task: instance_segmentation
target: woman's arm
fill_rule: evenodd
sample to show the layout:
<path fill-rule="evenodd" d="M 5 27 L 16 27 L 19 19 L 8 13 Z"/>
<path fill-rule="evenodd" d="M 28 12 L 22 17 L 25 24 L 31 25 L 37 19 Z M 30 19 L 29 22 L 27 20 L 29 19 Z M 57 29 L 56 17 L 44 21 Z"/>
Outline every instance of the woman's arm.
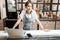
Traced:
<path fill-rule="evenodd" d="M 44 28 L 40 21 L 38 20 L 40 19 L 36 19 L 37 22 L 42 29 L 43 30 L 46 32 L 51 31 L 48 29 L 44 29 Z"/>
<path fill-rule="evenodd" d="M 37 23 L 38 23 L 42 30 L 44 30 L 44 28 L 40 21 L 38 20 L 40 19 L 36 19 Z"/>
<path fill-rule="evenodd" d="M 23 9 L 20 15 L 20 17 L 17 21 L 13 27 L 13 29 L 20 23 L 24 16 L 25 11 Z"/>
<path fill-rule="evenodd" d="M 21 19 L 22 18 L 19 18 L 13 27 L 14 30 L 16 26 L 20 23 Z"/>

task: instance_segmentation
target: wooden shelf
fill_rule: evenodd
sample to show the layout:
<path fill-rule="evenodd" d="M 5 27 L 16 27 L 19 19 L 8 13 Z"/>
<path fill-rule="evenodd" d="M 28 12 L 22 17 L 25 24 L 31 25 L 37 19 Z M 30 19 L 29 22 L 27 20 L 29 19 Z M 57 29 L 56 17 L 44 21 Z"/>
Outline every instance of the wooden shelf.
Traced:
<path fill-rule="evenodd" d="M 44 19 L 42 18 L 38 20 L 43 21 L 60 21 L 60 19 L 50 19 L 46 18 Z"/>

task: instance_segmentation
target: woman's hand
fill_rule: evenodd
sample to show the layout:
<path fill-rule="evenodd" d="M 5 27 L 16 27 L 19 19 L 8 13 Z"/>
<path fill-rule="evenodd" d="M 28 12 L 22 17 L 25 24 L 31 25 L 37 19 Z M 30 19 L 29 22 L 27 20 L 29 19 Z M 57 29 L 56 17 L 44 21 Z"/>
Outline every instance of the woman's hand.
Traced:
<path fill-rule="evenodd" d="M 45 32 L 49 32 L 51 30 L 48 29 L 44 29 Z"/>
<path fill-rule="evenodd" d="M 12 28 L 15 29 L 15 27 Z"/>

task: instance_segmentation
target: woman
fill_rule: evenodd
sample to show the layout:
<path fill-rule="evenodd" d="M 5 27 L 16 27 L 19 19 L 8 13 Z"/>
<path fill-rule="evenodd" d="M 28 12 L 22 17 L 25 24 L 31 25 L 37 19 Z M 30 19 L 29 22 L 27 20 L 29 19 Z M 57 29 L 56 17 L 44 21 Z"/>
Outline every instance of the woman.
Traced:
<path fill-rule="evenodd" d="M 34 30 L 33 23 L 36 21 L 42 29 L 43 31 L 44 29 L 44 28 L 40 21 L 38 19 L 36 13 L 32 8 L 32 6 L 31 2 L 27 1 L 25 4 L 25 8 L 27 9 L 23 10 L 22 11 L 20 15 L 20 17 L 13 27 L 13 29 L 19 24 L 21 20 L 23 21 L 24 25 L 23 30 Z"/>

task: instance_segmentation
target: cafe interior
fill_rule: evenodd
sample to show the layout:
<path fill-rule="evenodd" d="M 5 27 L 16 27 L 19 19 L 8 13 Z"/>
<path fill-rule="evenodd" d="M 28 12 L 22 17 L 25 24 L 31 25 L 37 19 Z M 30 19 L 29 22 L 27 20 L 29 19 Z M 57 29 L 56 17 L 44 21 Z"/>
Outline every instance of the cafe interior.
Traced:
<path fill-rule="evenodd" d="M 4 0 L 0 0 L 0 40 L 60 40 L 60 0 Z M 47 31 L 41 29 L 41 26 L 40 28 L 36 21 L 34 24 L 34 30 L 23 30 L 23 27 L 24 25 L 21 19 L 21 23 L 20 21 L 19 25 L 16 25 L 18 26 L 14 29 L 13 30 L 13 26 L 17 21 L 20 17 L 20 13 L 21 14 L 23 9 L 25 9 L 25 3 L 28 1 L 30 1 L 32 4 L 32 8 L 36 13 L 36 14 L 39 18 L 39 20 L 43 26 L 45 30 L 46 28 Z"/>

